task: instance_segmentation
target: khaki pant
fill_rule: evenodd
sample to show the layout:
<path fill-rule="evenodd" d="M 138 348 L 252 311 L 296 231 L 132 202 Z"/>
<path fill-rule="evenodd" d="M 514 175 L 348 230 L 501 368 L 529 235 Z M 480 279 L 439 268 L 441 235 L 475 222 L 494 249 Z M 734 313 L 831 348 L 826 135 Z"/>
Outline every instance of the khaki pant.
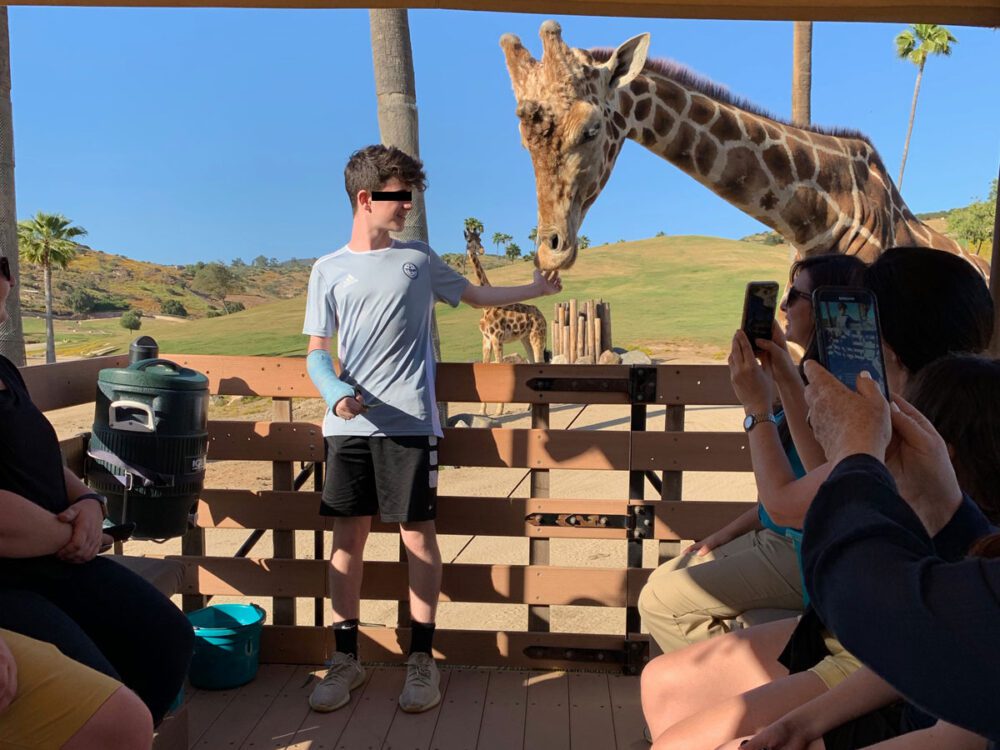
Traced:
<path fill-rule="evenodd" d="M 682 555 L 655 569 L 640 593 L 638 606 L 643 622 L 652 636 L 665 653 L 733 630 L 733 619 L 750 609 L 773 608 L 801 611 L 803 607 L 801 578 L 797 557 L 791 540 L 770 530 L 750 532 L 702 556 Z"/>

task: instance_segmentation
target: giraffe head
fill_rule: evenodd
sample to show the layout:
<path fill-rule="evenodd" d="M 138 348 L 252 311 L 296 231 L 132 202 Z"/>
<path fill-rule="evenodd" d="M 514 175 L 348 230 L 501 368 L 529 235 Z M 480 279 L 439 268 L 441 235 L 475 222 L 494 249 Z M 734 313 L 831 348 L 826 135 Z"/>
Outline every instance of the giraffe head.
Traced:
<path fill-rule="evenodd" d="M 589 52 L 568 47 L 562 40 L 560 25 L 552 20 L 543 23 L 540 30 L 543 52 L 541 61 L 535 60 L 515 35 L 505 34 L 500 40 L 515 93 L 522 143 L 530 154 L 535 172 L 538 210 L 537 259 L 541 270 L 569 268 L 576 259 L 578 230 L 586 213 L 606 183 L 627 133 L 625 118 L 618 111 L 618 91 L 629 84 L 643 69 L 648 52 L 649 34 L 643 34 L 626 41 L 603 63 L 596 62 Z"/>
<path fill-rule="evenodd" d="M 467 245 L 466 248 L 470 254 L 479 255 L 483 255 L 485 252 L 479 233 L 473 230 L 466 228 L 464 232 Z"/>

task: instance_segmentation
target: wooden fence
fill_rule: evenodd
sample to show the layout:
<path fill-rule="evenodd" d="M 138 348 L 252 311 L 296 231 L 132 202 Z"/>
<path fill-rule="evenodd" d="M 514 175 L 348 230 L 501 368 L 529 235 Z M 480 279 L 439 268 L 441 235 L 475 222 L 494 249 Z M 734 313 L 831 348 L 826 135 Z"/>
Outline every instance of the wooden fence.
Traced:
<path fill-rule="evenodd" d="M 447 564 L 444 569 L 441 601 L 528 604 L 528 632 L 439 630 L 435 642 L 444 659 L 452 663 L 497 666 L 622 669 L 635 674 L 648 651 L 635 604 L 650 570 L 642 567 L 642 542 L 650 538 L 665 543 L 704 537 L 747 509 L 748 502 L 680 501 L 683 471 L 750 471 L 749 449 L 743 432 L 685 432 L 685 406 L 736 404 L 726 367 L 713 365 L 606 366 L 441 364 L 438 369 L 438 397 L 451 402 L 511 402 L 531 404 L 531 429 L 446 429 L 439 456 L 442 466 L 515 467 L 531 471 L 529 498 L 440 496 L 437 527 L 441 534 L 528 537 L 530 546 L 529 565 Z M 326 563 L 321 559 L 298 559 L 294 531 L 331 529 L 331 519 L 318 516 L 318 480 L 295 491 L 296 462 L 319 466 L 325 457 L 324 441 L 318 424 L 291 421 L 293 398 L 317 398 L 303 359 L 172 355 L 165 357 L 207 374 L 212 395 L 269 397 L 273 403 L 270 421 L 210 421 L 209 460 L 271 461 L 271 490 L 205 488 L 198 504 L 197 526 L 183 538 L 181 560 L 187 568 L 183 586 L 185 608 L 198 607 L 210 595 L 274 596 L 273 623 L 264 628 L 262 659 L 269 662 L 315 664 L 325 660 L 332 646 L 329 628 L 295 622 L 295 598 L 326 596 Z M 24 368 L 23 372 L 36 404 L 44 411 L 93 401 L 98 369 L 123 365 L 124 356 Z M 548 564 L 550 538 L 619 540 L 627 549 L 627 568 L 560 567 Z M 565 604 L 626 608 L 626 630 L 616 635 L 548 632 L 548 606 Z M 549 471 L 556 469 L 628 471 L 621 494 L 601 499 L 549 498 Z M 620 404 L 629 408 L 630 431 L 550 429 L 551 404 Z M 206 556 L 205 537 L 215 529 L 265 530 L 274 537 L 272 558 Z M 365 573 L 362 598 L 407 601 L 406 562 L 368 562 Z M 402 629 L 362 628 L 366 657 L 375 661 L 402 660 L 407 637 Z M 645 430 L 649 406 L 666 407 L 665 430 Z M 85 437 L 63 441 L 69 462 L 78 463 L 85 449 Z M 659 489 L 659 500 L 642 499 L 647 480 Z M 373 531 L 392 531 L 394 527 L 375 522 Z"/>

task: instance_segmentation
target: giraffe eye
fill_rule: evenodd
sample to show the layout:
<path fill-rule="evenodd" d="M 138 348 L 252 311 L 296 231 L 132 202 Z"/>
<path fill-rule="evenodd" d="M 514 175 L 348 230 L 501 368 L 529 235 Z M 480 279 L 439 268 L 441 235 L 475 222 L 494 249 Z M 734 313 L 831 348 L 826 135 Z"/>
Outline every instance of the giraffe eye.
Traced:
<path fill-rule="evenodd" d="M 583 144 L 594 140 L 600 132 L 600 124 L 594 124 L 586 129 L 582 134 L 580 138 L 580 143 Z"/>

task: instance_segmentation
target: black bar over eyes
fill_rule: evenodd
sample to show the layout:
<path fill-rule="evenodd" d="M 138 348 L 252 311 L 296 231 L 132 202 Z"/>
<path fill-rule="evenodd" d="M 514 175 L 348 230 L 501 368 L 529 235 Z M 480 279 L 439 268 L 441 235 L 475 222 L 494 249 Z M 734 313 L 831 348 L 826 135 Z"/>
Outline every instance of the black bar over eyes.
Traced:
<path fill-rule="evenodd" d="M 10 266 L 8 258 L 4 256 L 0 256 L 0 274 L 9 281 L 11 280 L 11 275 Z"/>
<path fill-rule="evenodd" d="M 397 191 L 373 191 L 371 195 L 373 201 L 387 201 L 408 202 L 412 202 L 412 191 L 401 190 Z"/>

